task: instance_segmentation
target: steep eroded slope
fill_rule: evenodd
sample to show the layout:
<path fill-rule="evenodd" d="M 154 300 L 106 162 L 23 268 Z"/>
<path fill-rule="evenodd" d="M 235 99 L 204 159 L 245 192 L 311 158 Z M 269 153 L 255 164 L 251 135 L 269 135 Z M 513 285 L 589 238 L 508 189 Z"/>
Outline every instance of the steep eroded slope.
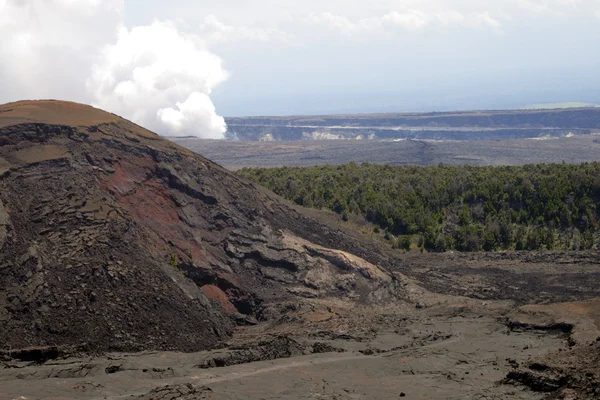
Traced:
<path fill-rule="evenodd" d="M 387 262 L 375 247 L 296 211 L 275 195 L 241 179 L 217 165 L 130 122 L 85 105 L 53 101 L 11 103 L 0 107 L 0 342 L 5 350 L 35 346 L 75 346 L 87 351 L 165 349 L 191 351 L 215 347 L 230 334 L 234 323 L 249 323 L 272 316 L 271 306 L 292 297 L 318 297 L 339 296 L 362 302 L 378 302 L 400 293 L 398 278 L 383 270 Z"/>

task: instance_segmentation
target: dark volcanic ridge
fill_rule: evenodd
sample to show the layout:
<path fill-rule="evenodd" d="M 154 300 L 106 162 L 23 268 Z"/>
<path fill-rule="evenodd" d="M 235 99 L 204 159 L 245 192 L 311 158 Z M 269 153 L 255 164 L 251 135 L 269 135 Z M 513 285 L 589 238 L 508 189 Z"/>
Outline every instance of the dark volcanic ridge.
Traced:
<path fill-rule="evenodd" d="M 399 279 L 382 269 L 387 264 L 377 247 L 303 214 L 272 193 L 243 180 L 214 163 L 117 116 L 84 105 L 54 101 L 34 101 L 0 105 L 0 345 L 4 353 L 24 348 L 44 354 L 44 348 L 91 352 L 161 349 L 192 351 L 217 347 L 230 335 L 235 324 L 249 324 L 272 317 L 274 305 L 293 296 L 303 298 L 341 297 L 358 302 L 376 302 L 398 294 Z"/>

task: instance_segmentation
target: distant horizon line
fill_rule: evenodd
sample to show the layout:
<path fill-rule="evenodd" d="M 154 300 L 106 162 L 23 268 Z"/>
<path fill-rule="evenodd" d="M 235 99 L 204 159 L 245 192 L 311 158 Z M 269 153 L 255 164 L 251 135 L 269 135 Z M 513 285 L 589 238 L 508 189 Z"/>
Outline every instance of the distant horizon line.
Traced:
<path fill-rule="evenodd" d="M 222 115 L 223 118 L 228 119 L 261 118 L 283 118 L 306 117 L 326 117 L 349 116 L 364 116 L 387 115 L 413 115 L 436 114 L 441 114 L 482 112 L 500 112 L 523 111 L 539 111 L 566 110 L 587 109 L 600 108 L 600 104 L 589 103 L 585 102 L 554 102 L 550 103 L 538 103 L 525 106 L 518 108 L 497 108 L 475 109 L 470 108 L 440 111 L 436 110 L 426 111 L 398 111 L 376 112 L 358 112 L 336 113 L 310 113 L 288 114 L 264 114 L 246 115 L 228 116 Z"/>

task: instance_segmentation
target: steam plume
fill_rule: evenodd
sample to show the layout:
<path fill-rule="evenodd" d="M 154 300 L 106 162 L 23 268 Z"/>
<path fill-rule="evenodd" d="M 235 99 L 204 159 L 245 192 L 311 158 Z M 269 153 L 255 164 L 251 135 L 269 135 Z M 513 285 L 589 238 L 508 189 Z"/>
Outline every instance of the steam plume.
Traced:
<path fill-rule="evenodd" d="M 199 38 L 181 33 L 173 23 L 156 21 L 148 26 L 140 26 L 129 29 L 124 27 L 124 0 L 0 0 L 0 65 L 0 103 L 31 98 L 54 98 L 89 103 L 120 115 L 164 135 L 187 135 L 211 138 L 223 138 L 226 130 L 224 119 L 218 115 L 210 98 L 212 90 L 228 78 L 219 58 L 204 48 Z"/>

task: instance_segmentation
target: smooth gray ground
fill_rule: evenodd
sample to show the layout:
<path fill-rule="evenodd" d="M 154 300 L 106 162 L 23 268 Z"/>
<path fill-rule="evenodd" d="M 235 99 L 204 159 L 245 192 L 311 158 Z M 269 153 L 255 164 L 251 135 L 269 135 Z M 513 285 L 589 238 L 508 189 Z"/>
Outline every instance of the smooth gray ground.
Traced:
<path fill-rule="evenodd" d="M 517 165 L 537 163 L 575 163 L 600 161 L 600 136 L 592 135 L 581 135 L 576 137 L 543 140 L 523 139 L 496 141 L 429 141 L 415 140 L 391 141 L 369 140 L 343 140 L 266 142 L 222 141 L 185 138 L 171 139 L 176 143 L 202 155 L 230 169 L 249 167 L 305 166 L 329 164 L 343 164 L 352 161 L 356 162 L 387 163 L 394 165 L 419 165 L 458 164 L 481 165 Z"/>
<path fill-rule="evenodd" d="M 128 399 L 146 394 L 156 387 L 167 385 L 190 384 L 209 387 L 211 399 L 396 399 L 404 392 L 407 399 L 542 399 L 541 395 L 522 388 L 498 384 L 512 368 L 507 358 L 522 363 L 528 359 L 565 346 L 565 341 L 557 336 L 514 332 L 509 334 L 506 327 L 494 318 L 467 313 L 451 317 L 433 318 L 427 313 L 410 323 L 387 324 L 368 342 L 338 341 L 347 351 L 343 353 L 325 353 L 211 369 L 193 368 L 204 353 L 188 354 L 173 353 L 115 354 L 100 358 L 74 359 L 50 362 L 43 366 L 30 366 L 0 370 L 0 398 L 29 400 L 56 399 Z M 373 349 L 376 354 L 366 355 L 357 350 Z M 108 367 L 120 367 L 118 372 L 106 373 Z"/>

